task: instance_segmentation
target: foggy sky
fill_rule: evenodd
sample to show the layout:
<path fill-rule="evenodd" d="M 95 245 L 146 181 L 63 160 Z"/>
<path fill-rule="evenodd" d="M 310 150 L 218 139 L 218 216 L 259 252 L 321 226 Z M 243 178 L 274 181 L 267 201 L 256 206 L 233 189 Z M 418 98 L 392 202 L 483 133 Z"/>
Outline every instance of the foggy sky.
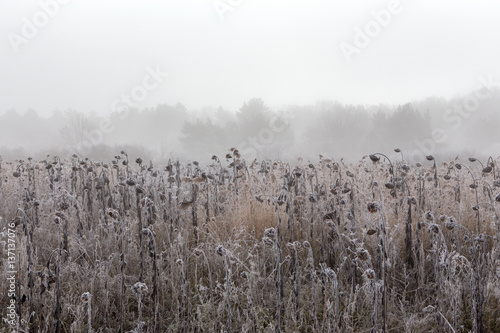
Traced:
<path fill-rule="evenodd" d="M 84 112 L 111 113 L 113 103 L 142 83 L 149 69 L 159 68 L 169 75 L 139 103 L 140 108 L 165 103 L 182 103 L 191 109 L 211 105 L 237 110 L 246 101 L 253 97 L 260 97 L 273 108 L 293 104 L 309 104 L 325 99 L 356 104 L 403 103 L 433 95 L 449 97 L 469 92 L 478 85 L 478 76 L 492 75 L 500 80 L 499 1 L 399 1 L 398 14 L 391 15 L 391 20 L 369 44 L 347 62 L 340 46 L 342 42 L 353 45 L 357 28 L 364 29 L 374 18 L 372 13 L 387 9 L 391 1 L 245 0 L 182 0 L 170 1 L 84 0 L 60 1 L 58 10 L 34 36 L 18 46 L 18 53 L 12 46 L 12 35 L 23 36 L 24 17 L 31 22 L 49 0 L 33 1 L 1 0 L 0 8 L 0 114 L 12 108 L 23 112 L 29 107 L 46 116 L 55 109 L 64 110 L 71 108 Z M 235 4 L 229 12 L 217 13 L 214 4 Z"/>

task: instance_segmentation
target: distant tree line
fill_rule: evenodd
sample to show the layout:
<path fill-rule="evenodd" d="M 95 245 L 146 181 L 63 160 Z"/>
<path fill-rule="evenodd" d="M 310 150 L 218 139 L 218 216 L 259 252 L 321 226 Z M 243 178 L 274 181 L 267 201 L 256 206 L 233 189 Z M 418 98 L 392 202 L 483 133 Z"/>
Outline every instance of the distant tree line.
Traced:
<path fill-rule="evenodd" d="M 330 101 L 321 101 L 313 105 L 289 106 L 273 111 L 259 98 L 248 100 L 238 111 L 208 107 L 201 110 L 189 110 L 182 104 L 171 105 L 163 104 L 140 110 L 131 108 L 125 113 L 115 113 L 103 115 L 72 110 L 54 111 L 50 117 L 42 117 L 32 108 L 21 114 L 15 110 L 8 110 L 0 116 L 0 154 L 5 159 L 25 158 L 29 156 L 41 158 L 48 154 L 66 156 L 76 153 L 98 159 L 108 159 L 122 149 L 126 149 L 146 159 L 165 160 L 172 157 L 195 159 L 208 159 L 214 154 L 224 155 L 230 147 L 237 147 L 244 157 L 249 159 L 266 157 L 283 159 L 297 157 L 316 158 L 319 153 L 335 157 L 357 158 L 374 151 L 392 151 L 396 146 L 406 151 L 415 151 L 423 155 L 429 151 L 436 153 L 447 151 L 459 152 L 462 148 L 475 153 L 500 150 L 500 142 L 497 129 L 500 125 L 500 93 L 496 90 L 485 99 L 480 100 L 473 108 L 468 108 L 460 97 L 449 100 L 434 97 L 397 106 L 379 105 L 347 105 Z M 105 131 L 101 124 L 106 124 Z"/>

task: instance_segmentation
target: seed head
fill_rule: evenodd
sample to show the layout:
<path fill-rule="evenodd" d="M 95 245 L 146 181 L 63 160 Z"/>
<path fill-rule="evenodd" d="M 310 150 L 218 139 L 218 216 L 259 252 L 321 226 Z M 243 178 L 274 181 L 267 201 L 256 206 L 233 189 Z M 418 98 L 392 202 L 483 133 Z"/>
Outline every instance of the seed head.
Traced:
<path fill-rule="evenodd" d="M 138 294 L 147 294 L 148 292 L 148 288 L 146 284 L 141 282 L 138 282 L 134 284 L 132 289 Z"/>
<path fill-rule="evenodd" d="M 429 230 L 437 234 L 438 232 L 439 234 L 439 226 L 437 224 L 433 223 L 431 224 L 429 224 Z"/>
<path fill-rule="evenodd" d="M 60 204 L 59 202 L 59 206 L 58 204 L 60 210 L 67 210 L 69 208 L 69 204 L 65 202 L 61 202 Z"/>
<path fill-rule="evenodd" d="M 196 247 L 193 251 L 194 255 L 197 257 L 201 257 L 203 253 L 201 249 L 197 248 Z"/>
<path fill-rule="evenodd" d="M 349 187 L 345 187 L 342 189 L 342 193 L 345 194 L 349 193 L 351 190 Z"/>
<path fill-rule="evenodd" d="M 81 296 L 81 299 L 83 303 L 88 303 L 91 299 L 92 295 L 88 292 L 84 292 Z"/>
<path fill-rule="evenodd" d="M 309 193 L 308 198 L 310 202 L 315 203 L 317 202 L 317 198 L 316 197 L 313 193 Z"/>
<path fill-rule="evenodd" d="M 367 207 L 368 211 L 371 213 L 375 213 L 380 210 L 380 205 L 379 207 L 378 203 L 374 202 L 368 202 Z"/>
<path fill-rule="evenodd" d="M 276 234 L 276 230 L 273 228 L 269 228 L 265 230 L 264 235 L 267 237 L 271 238 L 275 238 Z"/>
<path fill-rule="evenodd" d="M 262 239 L 262 243 L 263 242 L 265 246 L 272 247 L 274 244 L 274 240 L 266 236 L 265 235 Z"/>
<path fill-rule="evenodd" d="M 22 221 L 20 216 L 16 216 L 12 221 L 11 219 L 11 223 L 14 223 L 14 226 L 17 227 L 21 222 Z"/>
<path fill-rule="evenodd" d="M 222 245 L 218 245 L 216 251 L 216 253 L 220 256 L 224 256 L 226 254 L 226 250 Z"/>
<path fill-rule="evenodd" d="M 118 219 L 119 215 L 118 211 L 113 209 L 107 209 L 107 212 L 108 216 L 116 220 Z"/>
<path fill-rule="evenodd" d="M 362 248 L 359 248 L 357 251 L 357 257 L 362 261 L 366 261 L 370 258 L 370 254 L 369 253 L 366 249 Z"/>
<path fill-rule="evenodd" d="M 373 280 L 375 277 L 375 273 L 373 269 L 366 269 L 364 273 L 367 279 L 368 278 L 369 280 Z"/>
<path fill-rule="evenodd" d="M 445 227 L 449 230 L 453 230 L 455 227 L 457 225 L 449 220 L 448 219 L 445 223 Z"/>
<path fill-rule="evenodd" d="M 482 172 L 485 173 L 490 173 L 492 171 L 492 167 L 490 166 L 485 166 L 487 167 L 483 168 Z"/>
<path fill-rule="evenodd" d="M 337 195 L 341 192 L 341 188 L 337 186 L 338 187 L 334 187 L 330 189 L 330 191 L 333 195 Z"/>
<path fill-rule="evenodd" d="M 432 212 L 431 211 L 427 211 L 424 215 L 425 219 L 428 221 L 433 222 L 434 220 L 434 216 Z"/>

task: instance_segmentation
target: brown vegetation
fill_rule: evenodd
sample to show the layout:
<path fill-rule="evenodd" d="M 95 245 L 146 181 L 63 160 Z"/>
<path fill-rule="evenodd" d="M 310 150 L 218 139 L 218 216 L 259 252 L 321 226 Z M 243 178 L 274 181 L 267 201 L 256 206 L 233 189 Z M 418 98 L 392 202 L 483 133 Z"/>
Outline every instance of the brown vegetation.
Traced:
<path fill-rule="evenodd" d="M 210 165 L 172 161 L 161 168 L 138 159 L 132 162 L 124 151 L 109 163 L 81 159 L 75 155 L 71 160 L 58 160 L 1 162 L 0 207 L 2 242 L 6 241 L 7 228 L 15 225 L 17 253 L 16 325 L 27 332 L 269 332 L 363 332 L 367 331 L 430 332 L 498 332 L 500 328 L 499 222 L 496 208 L 499 203 L 500 172 L 492 158 L 484 166 L 471 159 L 466 164 L 457 160 L 440 164 L 430 155 L 425 165 L 408 166 L 403 159 L 395 164 L 382 154 L 372 154 L 353 166 L 321 157 L 319 163 L 293 165 L 271 160 L 245 162 L 236 149 L 231 149 L 224 162 L 214 155 Z M 6 245 L 0 249 L 2 278 L 0 284 L 2 317 L 6 319 L 7 289 Z"/>

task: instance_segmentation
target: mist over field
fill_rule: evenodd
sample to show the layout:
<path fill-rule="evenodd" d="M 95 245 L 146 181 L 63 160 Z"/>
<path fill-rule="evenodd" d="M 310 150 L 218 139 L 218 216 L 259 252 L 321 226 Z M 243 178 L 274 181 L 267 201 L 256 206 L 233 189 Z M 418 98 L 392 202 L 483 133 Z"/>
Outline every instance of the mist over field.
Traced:
<path fill-rule="evenodd" d="M 148 160 L 165 162 L 168 158 L 205 159 L 236 146 L 245 159 L 270 158 L 293 160 L 298 157 L 317 160 L 319 153 L 337 159 L 356 160 L 373 151 L 391 152 L 396 146 L 403 150 L 410 161 L 416 162 L 433 153 L 442 160 L 456 155 L 497 156 L 500 142 L 496 129 L 499 125 L 499 44 L 494 34 L 500 24 L 494 14 L 499 5 L 494 2 L 461 1 L 457 7 L 446 1 L 358 1 L 342 2 L 320 1 L 188 1 L 142 2 L 45 0 L 37 2 L 1 2 L 0 9 L 1 54 L 0 153 L 4 159 L 43 158 L 48 154 L 66 156 L 77 155 L 105 160 L 125 148 Z M 445 10 L 449 15 L 437 15 Z"/>
<path fill-rule="evenodd" d="M 109 159 L 122 150 L 130 151 L 131 155 L 156 162 L 165 163 L 169 158 L 208 161 L 212 155 L 223 155 L 232 147 L 239 148 L 243 158 L 249 160 L 267 158 L 292 161 L 299 157 L 314 160 L 321 154 L 333 158 L 354 161 L 372 152 L 391 152 L 395 148 L 401 148 L 410 162 L 420 162 L 428 155 L 434 154 L 439 159 L 453 158 L 457 155 L 482 157 L 497 156 L 500 146 L 498 131 L 500 127 L 500 93 L 496 85 L 482 87 L 468 95 L 449 99 L 433 97 L 400 105 L 347 105 L 334 101 L 319 101 L 310 105 L 289 105 L 272 110 L 261 98 L 251 98 L 235 111 L 221 107 L 205 107 L 199 110 L 189 110 L 181 102 L 174 105 L 164 104 L 142 109 L 132 108 L 102 116 L 95 112 L 86 113 L 72 109 L 57 111 L 48 116 L 39 115 L 33 108 L 21 113 L 11 109 L 0 116 L 0 154 L 7 160 L 30 158 L 42 159 L 48 154 L 68 157 L 75 153 L 80 156 L 103 160 Z"/>
<path fill-rule="evenodd" d="M 69 0 L 0 0 L 0 332 L 59 333 L 156 333 L 313 332 L 500 333 L 500 209 L 500 38 L 500 2 L 483 0 Z"/>

